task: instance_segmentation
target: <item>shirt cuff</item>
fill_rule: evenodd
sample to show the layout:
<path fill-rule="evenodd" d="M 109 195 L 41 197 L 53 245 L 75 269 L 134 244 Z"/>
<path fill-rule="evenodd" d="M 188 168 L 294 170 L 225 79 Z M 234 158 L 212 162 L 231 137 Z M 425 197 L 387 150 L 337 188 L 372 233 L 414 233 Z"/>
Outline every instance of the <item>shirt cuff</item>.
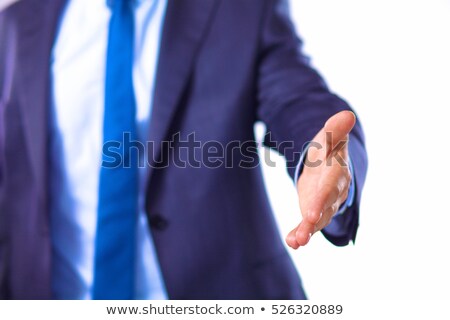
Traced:
<path fill-rule="evenodd" d="M 349 156 L 348 162 L 350 173 L 352 178 L 350 183 L 348 195 L 346 200 L 340 207 L 337 213 L 335 214 L 338 215 L 343 214 L 346 210 L 348 208 L 352 206 L 354 200 L 355 190 L 354 175 L 354 171 L 351 159 Z M 304 149 L 301 155 L 295 171 L 295 183 L 297 183 L 300 176 L 302 172 L 304 165 L 304 161 L 309 147 L 309 143 Z"/>

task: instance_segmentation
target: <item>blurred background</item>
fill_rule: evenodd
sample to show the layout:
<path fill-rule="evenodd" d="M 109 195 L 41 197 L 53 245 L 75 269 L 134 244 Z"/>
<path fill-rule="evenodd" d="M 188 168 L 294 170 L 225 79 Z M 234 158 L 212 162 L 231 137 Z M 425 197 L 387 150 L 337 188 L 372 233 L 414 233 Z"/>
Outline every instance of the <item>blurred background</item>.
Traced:
<path fill-rule="evenodd" d="M 450 273 L 450 163 L 449 139 L 450 117 L 450 1 L 446 0 L 385 0 L 371 1 L 349 0 L 291 0 L 291 12 L 299 33 L 305 42 L 305 49 L 332 89 L 347 100 L 356 110 L 365 130 L 369 157 L 369 169 L 362 201 L 360 225 L 356 243 L 343 248 L 334 247 L 320 233 L 314 236 L 309 245 L 296 251 L 289 249 L 302 277 L 308 296 L 313 299 L 332 299 L 338 297 L 344 299 L 450 299 Z M 282 159 L 274 154 L 272 159 L 277 159 L 277 166 L 273 168 L 263 167 L 270 197 L 283 237 L 298 223 L 300 215 L 295 188 L 285 172 Z"/>

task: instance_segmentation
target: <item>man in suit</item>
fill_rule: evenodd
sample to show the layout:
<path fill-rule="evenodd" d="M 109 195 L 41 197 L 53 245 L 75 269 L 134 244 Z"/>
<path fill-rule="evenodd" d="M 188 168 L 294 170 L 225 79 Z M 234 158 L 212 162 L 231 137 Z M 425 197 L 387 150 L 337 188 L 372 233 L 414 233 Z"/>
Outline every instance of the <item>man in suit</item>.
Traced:
<path fill-rule="evenodd" d="M 253 130 L 254 122 L 263 121 L 267 128 L 265 144 L 285 156 L 289 173 L 297 187 L 302 220 L 286 237 L 287 244 L 294 249 L 307 244 L 311 235 L 319 231 L 335 245 L 342 246 L 354 241 L 358 225 L 359 205 L 367 164 L 362 128 L 347 103 L 332 93 L 301 51 L 301 43 L 290 20 L 286 2 L 282 0 L 225 1 L 221 0 L 71 0 L 22 0 L 4 9 L 0 14 L 0 298 L 16 299 L 304 299 L 305 295 L 299 277 L 278 233 L 264 188 Z M 213 168 L 209 165 L 211 152 L 197 147 L 215 141 Z M 180 165 L 174 159 L 200 159 L 200 165 Z"/>

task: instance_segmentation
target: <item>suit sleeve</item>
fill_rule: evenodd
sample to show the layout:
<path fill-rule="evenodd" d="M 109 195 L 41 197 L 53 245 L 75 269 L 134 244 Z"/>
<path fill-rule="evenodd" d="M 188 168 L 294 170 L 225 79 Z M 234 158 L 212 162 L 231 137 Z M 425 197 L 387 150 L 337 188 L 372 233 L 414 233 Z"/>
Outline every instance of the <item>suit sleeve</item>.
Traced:
<path fill-rule="evenodd" d="M 4 237 L 6 225 L 5 227 L 4 211 L 2 207 L 2 203 L 4 179 L 4 115 L 3 117 L 4 109 L 4 95 L 5 59 L 7 46 L 3 45 L 0 45 L 0 299 L 5 299 L 6 295 L 6 266 Z M 2 44 L 7 43 L 5 33 L 6 29 L 3 11 L 0 11 L 0 43 Z"/>
<path fill-rule="evenodd" d="M 289 174 L 295 182 L 295 170 L 300 158 L 301 152 L 323 126 L 329 117 L 342 110 L 352 110 L 345 101 L 330 91 L 321 75 L 311 66 L 309 58 L 302 53 L 302 42 L 297 35 L 293 24 L 290 19 L 287 1 L 283 0 L 269 0 L 265 2 L 266 10 L 261 24 L 259 57 L 258 64 L 258 102 L 257 117 L 267 125 L 267 133 L 264 141 L 265 145 L 276 150 L 285 157 Z M 361 193 L 367 170 L 367 157 L 362 127 L 359 120 L 350 134 L 349 145 L 349 154 L 352 160 L 354 172 L 355 194 L 354 201 L 344 214 L 337 216 L 333 219 L 333 226 L 322 231 L 324 235 L 329 241 L 338 246 L 345 246 L 351 241 L 355 241 L 359 220 L 359 208 Z"/>
<path fill-rule="evenodd" d="M 4 64 L 5 47 L 3 44 L 0 48 L 0 193 L 1 191 L 2 182 L 3 166 L 3 139 L 4 124 L 3 115 L 4 109 L 3 102 L 4 98 L 3 95 L 4 87 L 4 73 L 5 75 Z M 0 42 L 5 43 L 4 34 L 4 23 L 1 11 L 0 12 Z M 1 192 L 0 194 L 1 197 Z"/>

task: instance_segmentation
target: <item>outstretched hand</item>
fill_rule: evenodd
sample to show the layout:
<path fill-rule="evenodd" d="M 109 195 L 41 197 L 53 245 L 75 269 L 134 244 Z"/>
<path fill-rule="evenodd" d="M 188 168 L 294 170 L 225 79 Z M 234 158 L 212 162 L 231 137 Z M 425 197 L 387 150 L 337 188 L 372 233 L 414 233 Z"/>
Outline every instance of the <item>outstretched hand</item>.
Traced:
<path fill-rule="evenodd" d="M 329 119 L 310 144 L 305 158 L 303 171 L 297 183 L 297 189 L 302 217 L 302 221 L 286 237 L 287 244 L 294 249 L 307 244 L 314 233 L 321 230 L 329 224 L 339 209 L 340 205 L 346 201 L 351 180 L 351 176 L 348 165 L 348 137 L 356 121 L 355 115 L 349 111 L 343 111 L 336 114 Z"/>

